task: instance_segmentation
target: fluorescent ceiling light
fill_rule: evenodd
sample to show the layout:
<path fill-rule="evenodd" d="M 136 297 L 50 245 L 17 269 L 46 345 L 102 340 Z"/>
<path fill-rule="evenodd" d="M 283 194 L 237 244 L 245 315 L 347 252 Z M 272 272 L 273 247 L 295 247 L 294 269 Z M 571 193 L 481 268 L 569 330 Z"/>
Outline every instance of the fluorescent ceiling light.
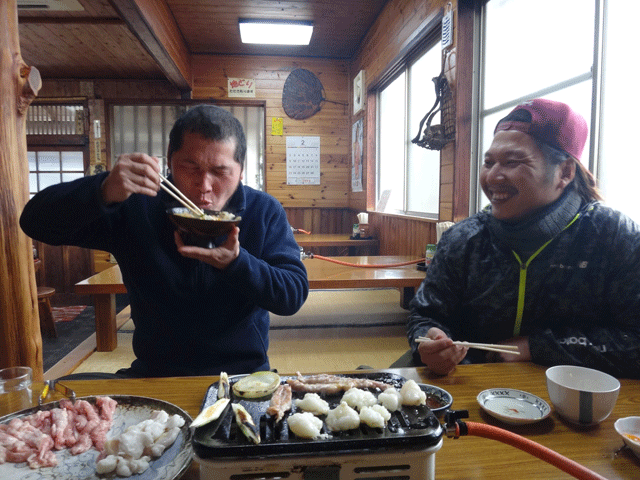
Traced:
<path fill-rule="evenodd" d="M 243 43 L 282 45 L 308 45 L 313 31 L 313 26 L 311 22 L 297 21 L 271 20 L 256 20 L 240 19 L 239 24 L 241 39 Z"/>

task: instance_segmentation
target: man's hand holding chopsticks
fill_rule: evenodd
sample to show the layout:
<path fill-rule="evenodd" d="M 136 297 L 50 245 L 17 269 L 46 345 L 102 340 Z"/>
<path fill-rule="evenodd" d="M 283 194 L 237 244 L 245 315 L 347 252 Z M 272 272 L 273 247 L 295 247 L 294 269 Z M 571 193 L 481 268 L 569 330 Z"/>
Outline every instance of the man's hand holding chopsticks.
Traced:
<path fill-rule="evenodd" d="M 427 332 L 427 338 L 431 341 L 423 341 L 419 343 L 418 350 L 422 362 L 434 373 L 441 375 L 446 375 L 452 371 L 466 356 L 468 348 L 454 345 L 452 340 L 440 329 L 433 327 Z"/>
<path fill-rule="evenodd" d="M 516 347 L 519 354 L 512 354 L 504 352 L 496 352 L 494 356 L 493 355 L 494 361 L 505 362 L 527 362 L 531 361 L 531 356 L 529 346 L 528 337 L 516 337 L 500 342 L 501 345 Z"/>
<path fill-rule="evenodd" d="M 150 196 L 156 196 L 159 189 L 160 181 L 160 167 L 158 159 L 142 153 L 134 153 L 132 154 L 124 154 L 119 156 L 116 163 L 104 181 L 101 187 L 102 198 L 105 204 L 110 204 L 125 201 L 131 194 L 138 193 Z"/>

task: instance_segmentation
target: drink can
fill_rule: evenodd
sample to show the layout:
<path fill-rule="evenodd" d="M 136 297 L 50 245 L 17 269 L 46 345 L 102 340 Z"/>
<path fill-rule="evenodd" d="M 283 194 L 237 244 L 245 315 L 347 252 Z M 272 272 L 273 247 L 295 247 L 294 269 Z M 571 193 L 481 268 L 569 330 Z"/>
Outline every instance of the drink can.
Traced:
<path fill-rule="evenodd" d="M 435 254 L 436 249 L 436 245 L 434 244 L 427 244 L 426 248 L 425 259 L 425 265 L 429 265 L 431 262 Z"/>

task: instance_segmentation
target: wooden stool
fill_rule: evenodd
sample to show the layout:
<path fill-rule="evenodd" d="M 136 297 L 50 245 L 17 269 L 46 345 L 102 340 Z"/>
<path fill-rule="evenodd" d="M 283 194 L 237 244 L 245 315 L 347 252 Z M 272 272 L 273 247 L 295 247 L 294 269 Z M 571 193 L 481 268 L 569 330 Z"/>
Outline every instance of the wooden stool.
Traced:
<path fill-rule="evenodd" d="M 37 287 L 37 291 L 39 312 L 41 330 L 47 333 L 48 336 L 57 338 L 57 334 L 53 317 L 51 304 L 49 299 L 55 294 L 55 289 L 50 287 Z"/>

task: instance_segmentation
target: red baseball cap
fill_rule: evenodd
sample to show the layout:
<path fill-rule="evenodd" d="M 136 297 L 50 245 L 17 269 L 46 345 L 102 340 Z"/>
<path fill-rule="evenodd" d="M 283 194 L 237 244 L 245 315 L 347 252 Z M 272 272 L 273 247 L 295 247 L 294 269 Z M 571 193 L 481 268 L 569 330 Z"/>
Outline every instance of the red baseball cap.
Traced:
<path fill-rule="evenodd" d="M 567 153 L 579 161 L 585 145 L 588 134 L 588 127 L 584 118 L 564 103 L 543 99 L 535 99 L 524 102 L 517 106 L 505 117 L 499 121 L 494 132 L 494 136 L 498 131 L 513 130 L 520 131 Z"/>

